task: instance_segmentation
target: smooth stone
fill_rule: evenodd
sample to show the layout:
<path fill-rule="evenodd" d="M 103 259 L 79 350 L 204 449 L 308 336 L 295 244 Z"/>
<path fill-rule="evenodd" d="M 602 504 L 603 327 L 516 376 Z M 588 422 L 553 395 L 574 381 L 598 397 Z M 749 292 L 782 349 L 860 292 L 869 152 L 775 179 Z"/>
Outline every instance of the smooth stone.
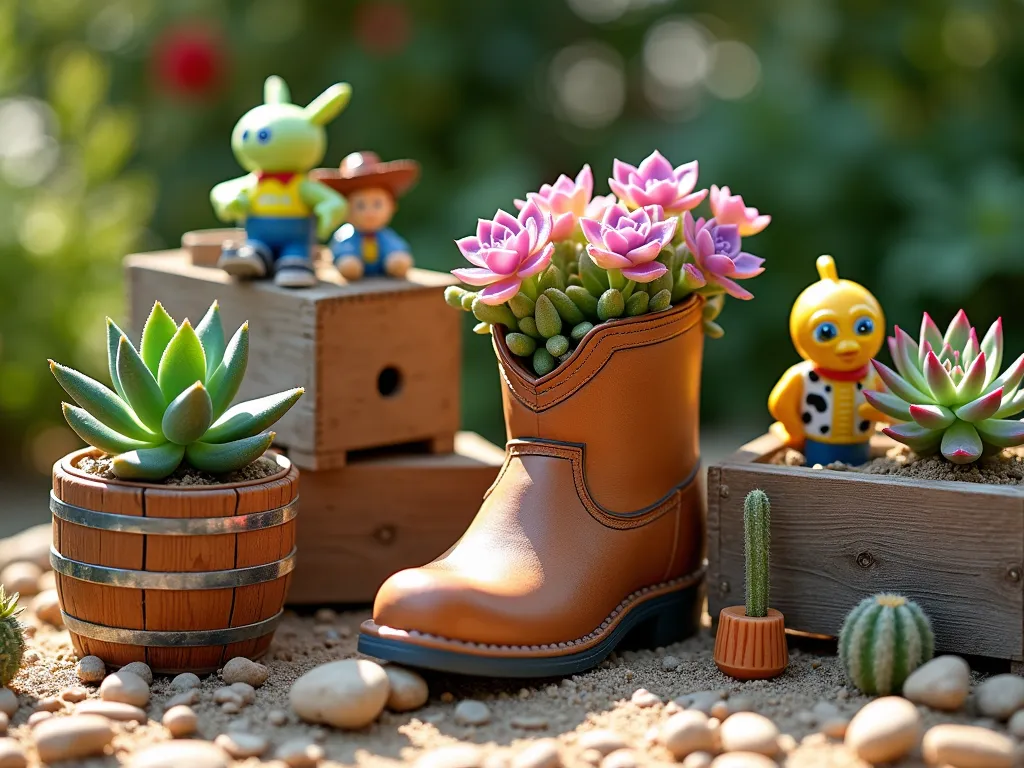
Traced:
<path fill-rule="evenodd" d="M 315 768 L 326 754 L 321 746 L 310 740 L 302 738 L 297 738 L 280 745 L 275 752 L 275 757 L 283 762 L 291 768 Z"/>
<path fill-rule="evenodd" d="M 715 703 L 710 707 L 709 715 L 713 718 L 723 721 L 728 718 L 732 711 L 729 703 L 723 700 Z"/>
<path fill-rule="evenodd" d="M 905 682 L 903 688 L 903 696 L 914 703 L 945 711 L 956 711 L 962 707 L 970 690 L 970 668 L 967 662 L 958 656 L 947 655 L 932 659 L 912 672 Z"/>
<path fill-rule="evenodd" d="M 99 683 L 103 681 L 106 676 L 106 666 L 101 658 L 94 656 L 86 656 L 81 659 L 76 666 L 76 674 L 81 682 L 90 683 Z"/>
<path fill-rule="evenodd" d="M 602 757 L 621 749 L 627 748 L 628 745 L 624 738 L 613 730 L 597 730 L 589 731 L 581 735 L 577 743 L 582 750 L 593 749 L 599 752 Z"/>
<path fill-rule="evenodd" d="M 32 562 L 42 571 L 51 568 L 49 554 L 53 536 L 52 523 L 45 523 L 34 526 L 12 536 L 0 539 L 0 569 L 16 562 Z"/>
<path fill-rule="evenodd" d="M 710 768 L 714 759 L 711 753 L 701 751 L 692 753 L 685 758 L 681 764 L 681 768 Z"/>
<path fill-rule="evenodd" d="M 466 699 L 457 704 L 454 711 L 454 718 L 456 722 L 461 725 L 470 725 L 474 726 L 488 724 L 491 719 L 491 713 L 489 707 L 483 702 L 471 699 Z"/>
<path fill-rule="evenodd" d="M 213 698 L 215 703 L 220 704 L 225 704 L 232 703 L 240 707 L 243 703 L 242 695 L 228 686 L 224 686 L 214 691 Z"/>
<path fill-rule="evenodd" d="M 211 743 L 198 740 L 182 740 L 161 743 L 135 753 L 127 764 L 127 768 L 208 768 L 229 768 L 231 759 L 223 750 Z"/>
<path fill-rule="evenodd" d="M 14 738 L 0 738 L 0 768 L 24 768 L 27 764 L 27 757 L 21 745 Z"/>
<path fill-rule="evenodd" d="M 5 713 L 0 712 L 0 736 L 6 735 L 8 731 L 10 723 L 10 717 Z"/>
<path fill-rule="evenodd" d="M 674 715 L 664 722 L 658 731 L 657 740 L 679 760 L 694 752 L 716 752 L 715 733 L 709 726 L 709 718 L 698 710 L 687 710 Z"/>
<path fill-rule="evenodd" d="M 873 700 L 866 705 L 853 717 L 846 731 L 844 742 L 859 758 L 872 763 L 893 762 L 905 756 L 917 745 L 921 730 L 921 717 L 916 707 L 903 697 L 890 696 Z"/>
<path fill-rule="evenodd" d="M 341 728 L 356 729 L 364 727 L 375 721 L 383 710 L 389 695 L 388 677 L 381 666 L 370 661 L 349 659 L 325 664 L 308 671 L 293 683 L 289 696 L 292 708 L 300 718 L 311 723 L 321 723 Z"/>
<path fill-rule="evenodd" d="M 677 670 L 681 663 L 677 657 L 671 655 L 667 655 L 661 659 L 661 666 L 664 671 L 673 671 Z"/>
<path fill-rule="evenodd" d="M 56 627 L 63 627 L 64 623 L 60 608 L 58 594 L 55 589 L 49 589 L 38 593 L 32 601 L 32 608 L 38 619 Z"/>
<path fill-rule="evenodd" d="M 269 669 L 265 666 L 255 662 L 245 657 L 234 657 L 223 666 L 222 677 L 227 684 L 244 683 L 256 688 L 262 686 L 267 680 L 269 676 Z"/>
<path fill-rule="evenodd" d="M 99 695 L 103 700 L 120 702 L 143 708 L 148 704 L 150 697 L 150 689 L 145 680 L 132 672 L 121 670 L 106 677 L 99 687 Z"/>
<path fill-rule="evenodd" d="M 39 700 L 34 707 L 34 711 L 58 712 L 64 709 L 66 704 L 60 697 L 47 697 Z"/>
<path fill-rule="evenodd" d="M 237 759 L 243 759 L 251 757 L 259 757 L 269 748 L 269 742 L 266 737 L 256 734 L 236 732 L 220 734 L 215 740 L 215 744 L 220 747 L 231 756 Z"/>
<path fill-rule="evenodd" d="M 1001 720 L 1007 720 L 1016 712 L 1024 708 L 1024 678 L 1011 674 L 1001 674 L 984 681 L 975 691 L 975 701 L 979 712 L 983 715 Z"/>
<path fill-rule="evenodd" d="M 56 573 L 51 570 L 44 570 L 37 581 L 37 588 L 39 593 L 51 589 L 55 590 L 57 586 L 56 581 Z"/>
<path fill-rule="evenodd" d="M 562 765 L 561 755 L 559 751 L 558 742 L 552 739 L 544 739 L 533 743 L 514 757 L 511 763 L 511 768 L 557 768 Z"/>
<path fill-rule="evenodd" d="M 230 684 L 229 689 L 232 691 L 242 700 L 243 704 L 248 705 L 254 703 L 256 696 L 255 688 L 248 683 L 240 682 Z"/>
<path fill-rule="evenodd" d="M 738 712 L 730 717 L 721 724 L 719 731 L 722 750 L 728 752 L 754 752 L 771 757 L 777 754 L 779 749 L 778 744 L 779 731 L 774 722 L 762 715 L 752 712 Z"/>
<path fill-rule="evenodd" d="M 147 715 L 142 708 L 129 704 L 120 701 L 94 700 L 85 701 L 78 705 L 75 710 L 77 714 L 84 714 L 99 715 L 111 720 L 122 722 L 128 722 L 132 721 L 142 723 L 147 722 Z"/>
<path fill-rule="evenodd" d="M 192 672 L 186 672 L 177 675 L 170 681 L 170 688 L 175 691 L 184 692 L 191 690 L 200 688 L 201 684 L 200 678 Z"/>
<path fill-rule="evenodd" d="M 840 740 L 845 737 L 850 721 L 844 718 L 834 718 L 825 721 L 820 728 L 820 732 L 830 738 Z"/>
<path fill-rule="evenodd" d="M 778 768 L 776 762 L 770 758 L 760 753 L 742 752 L 734 752 L 721 755 L 714 759 L 711 764 L 711 768 Z"/>
<path fill-rule="evenodd" d="M 509 722 L 514 727 L 530 731 L 534 731 L 547 730 L 549 723 L 549 718 L 539 715 L 533 715 L 526 714 L 522 715 L 517 715 L 512 717 Z"/>
<path fill-rule="evenodd" d="M 479 768 L 482 757 L 481 750 L 473 744 L 457 744 L 432 750 L 421 755 L 415 762 L 415 768 Z"/>
<path fill-rule="evenodd" d="M 199 689 L 191 689 L 177 694 L 169 699 L 165 703 L 165 707 L 169 708 L 180 705 L 192 706 L 199 702 L 201 697 Z"/>
<path fill-rule="evenodd" d="M 0 689 L 0 711 L 9 717 L 13 717 L 18 708 L 19 704 L 16 694 L 8 688 L 4 687 Z"/>
<path fill-rule="evenodd" d="M 43 570 L 36 564 L 29 562 L 15 562 L 5 567 L 0 573 L 0 582 L 8 595 L 19 593 L 23 599 L 37 594 L 39 579 Z"/>
<path fill-rule="evenodd" d="M 75 686 L 61 691 L 60 698 L 63 700 L 70 703 L 78 703 L 83 701 L 88 698 L 89 691 L 83 687 L 79 686 Z"/>
<path fill-rule="evenodd" d="M 1014 744 L 1013 740 L 999 733 L 975 726 L 945 724 L 932 727 L 925 733 L 922 743 L 922 753 L 926 761 L 931 765 L 948 765 L 957 768 L 1012 768 L 1014 756 Z"/>
<path fill-rule="evenodd" d="M 1024 709 L 1015 713 L 1009 720 L 1007 726 L 1009 733 L 1017 739 L 1024 740 Z"/>
<path fill-rule="evenodd" d="M 26 721 L 30 728 L 34 728 L 44 721 L 53 717 L 53 713 L 44 710 L 32 713 Z"/>
<path fill-rule="evenodd" d="M 38 725 L 34 732 L 34 738 L 40 759 L 45 763 L 54 763 L 60 761 L 87 757 L 101 754 L 113 739 L 114 731 L 109 719 L 96 715 L 84 714 L 67 717 L 51 718 Z"/>
<path fill-rule="evenodd" d="M 387 709 L 396 712 L 404 712 L 418 709 L 425 705 L 429 697 L 429 690 L 426 681 L 414 671 L 392 665 L 385 665 L 383 669 L 388 678 L 390 686 L 390 692 L 386 705 Z"/>
<path fill-rule="evenodd" d="M 662 703 L 662 699 L 658 696 L 643 688 L 640 688 L 633 693 L 631 697 L 631 703 L 641 708 L 649 708 Z"/>
<path fill-rule="evenodd" d="M 180 705 L 171 708 L 165 712 L 162 718 L 162 723 L 170 732 L 174 738 L 180 738 L 191 735 L 196 731 L 198 723 L 198 717 L 192 708 L 184 705 Z"/>
<path fill-rule="evenodd" d="M 288 713 L 283 710 L 277 709 L 273 709 L 268 712 L 268 721 L 271 725 L 279 727 L 285 725 L 288 721 Z"/>
<path fill-rule="evenodd" d="M 636 754 L 631 749 L 622 749 L 614 751 L 605 757 L 600 764 L 601 768 L 636 768 L 638 762 Z"/>
<path fill-rule="evenodd" d="M 685 709 L 697 710 L 707 715 L 716 702 L 723 700 L 725 698 L 724 691 L 719 690 L 715 691 L 704 691 L 698 692 L 677 698 L 675 701 Z"/>
<path fill-rule="evenodd" d="M 119 671 L 126 672 L 130 672 L 136 675 L 145 681 L 147 685 L 152 685 L 153 681 L 153 674 L 151 669 L 148 664 L 140 661 L 134 661 L 122 666 Z"/>

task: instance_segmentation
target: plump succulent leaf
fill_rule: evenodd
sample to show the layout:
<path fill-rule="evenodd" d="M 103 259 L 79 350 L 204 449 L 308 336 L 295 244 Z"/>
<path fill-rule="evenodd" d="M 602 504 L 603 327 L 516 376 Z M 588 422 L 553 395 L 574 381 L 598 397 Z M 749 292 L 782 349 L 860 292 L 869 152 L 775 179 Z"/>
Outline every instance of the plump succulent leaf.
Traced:
<path fill-rule="evenodd" d="M 977 422 L 992 418 L 1000 409 L 1003 393 L 1002 389 L 996 389 L 955 410 L 956 417 L 967 422 Z"/>
<path fill-rule="evenodd" d="M 943 339 L 944 344 L 956 350 L 964 350 L 969 340 L 972 329 L 966 313 L 961 309 L 954 318 L 948 327 Z"/>
<path fill-rule="evenodd" d="M 227 344 L 222 362 L 208 382 L 208 388 L 213 404 L 213 419 L 218 419 L 225 411 L 237 393 L 245 374 L 249 351 L 249 341 L 248 322 L 242 324 Z"/>
<path fill-rule="evenodd" d="M 579 263 L 580 276 L 583 287 L 595 298 L 599 297 L 609 288 L 608 273 L 599 267 L 587 253 L 584 252 L 579 255 Z"/>
<path fill-rule="evenodd" d="M 1015 393 L 1012 398 L 1006 398 L 1005 393 L 1002 405 L 993 418 L 996 419 L 1006 419 L 1017 415 L 1024 411 L 1024 390 L 1020 390 Z"/>
<path fill-rule="evenodd" d="M 954 413 L 944 406 L 936 405 L 909 405 L 910 417 L 920 426 L 930 430 L 940 430 L 949 427 L 956 419 Z"/>
<path fill-rule="evenodd" d="M 927 404 L 935 404 L 935 400 L 913 386 L 898 374 L 887 366 L 876 360 L 872 360 L 872 364 L 882 380 L 893 394 L 908 402 Z"/>
<path fill-rule="evenodd" d="M 185 390 L 197 382 L 206 383 L 206 362 L 202 344 L 187 318 L 177 330 L 167 346 L 159 364 L 157 380 L 168 404 Z"/>
<path fill-rule="evenodd" d="M 177 330 L 177 326 L 159 301 L 156 301 L 144 326 L 140 347 L 141 356 L 153 375 L 157 377 L 160 361 L 167 346 Z"/>
<path fill-rule="evenodd" d="M 999 448 L 1013 447 L 1024 443 L 1024 422 L 1017 420 L 1009 420 L 993 418 L 974 424 L 975 429 L 984 441 Z"/>
<path fill-rule="evenodd" d="M 162 428 L 162 420 L 166 405 L 164 396 L 154 376 L 126 336 L 121 336 L 116 356 L 116 370 L 127 400 L 139 420 L 153 432 L 159 434 Z"/>
<path fill-rule="evenodd" d="M 105 452 L 113 454 L 138 448 L 152 447 L 153 443 L 133 439 L 125 436 L 105 425 L 83 408 L 63 402 L 62 407 L 65 418 L 69 425 L 83 441 Z"/>
<path fill-rule="evenodd" d="M 894 329 L 894 336 L 890 338 L 890 349 L 897 371 L 915 388 L 920 391 L 927 391 L 927 384 L 918 360 L 919 350 L 918 343 L 897 325 Z"/>
<path fill-rule="evenodd" d="M 929 388 L 929 392 L 936 403 L 944 405 L 952 405 L 956 403 L 957 397 L 956 386 L 945 368 L 934 353 L 930 353 L 925 357 L 924 372 Z"/>
<path fill-rule="evenodd" d="M 114 389 L 122 399 L 128 400 L 120 382 L 118 373 L 116 367 L 117 356 L 120 339 L 126 335 L 116 324 L 111 318 L 107 317 L 106 320 L 107 344 L 107 356 L 109 373 Z"/>
<path fill-rule="evenodd" d="M 147 442 L 155 440 L 156 436 L 144 427 L 136 418 L 127 404 L 119 396 L 97 381 L 75 370 L 51 361 L 50 368 L 58 382 L 73 399 L 96 419 L 115 431 L 129 438 Z"/>
<path fill-rule="evenodd" d="M 225 443 L 215 444 L 198 441 L 190 444 L 185 450 L 185 454 L 190 464 L 196 468 L 217 474 L 234 471 L 243 467 L 260 457 L 271 445 L 275 436 L 273 431 Z"/>
<path fill-rule="evenodd" d="M 168 476 L 179 466 L 185 453 L 185 446 L 167 442 L 155 447 L 142 448 L 121 453 L 112 458 L 112 470 L 117 477 L 128 480 L 157 480 Z"/>
<path fill-rule="evenodd" d="M 275 423 L 294 405 L 304 392 L 302 388 L 294 389 L 237 404 L 228 409 L 201 438 L 203 442 L 214 444 L 225 443 L 256 435 Z"/>
<path fill-rule="evenodd" d="M 868 403 L 886 415 L 899 421 L 911 421 L 913 418 L 910 413 L 908 403 L 902 399 L 892 394 L 885 392 L 877 392 L 869 390 L 864 390 L 863 394 Z"/>
<path fill-rule="evenodd" d="M 196 382 L 176 397 L 167 407 L 162 420 L 162 430 L 168 441 L 181 445 L 187 445 L 203 437 L 212 422 L 213 405 L 207 390 L 201 382 Z"/>
<path fill-rule="evenodd" d="M 206 360 L 206 377 L 203 381 L 208 381 L 222 360 L 226 342 L 218 302 L 214 301 L 196 328 L 196 333 L 202 345 Z"/>
<path fill-rule="evenodd" d="M 981 350 L 986 356 L 988 373 L 986 381 L 987 385 L 994 381 L 1002 365 L 1003 349 L 1003 338 L 1002 319 L 998 318 L 990 327 L 981 343 Z"/>
<path fill-rule="evenodd" d="M 884 428 L 883 432 L 890 437 L 909 446 L 913 450 L 922 455 L 934 452 L 938 447 L 942 438 L 942 430 L 928 429 L 912 422 L 904 424 L 899 424 Z"/>
<path fill-rule="evenodd" d="M 1003 388 L 1005 397 L 1016 391 L 1024 377 L 1024 354 L 1022 354 L 1000 375 L 993 379 L 987 388 L 987 392 L 997 388 Z"/>
<path fill-rule="evenodd" d="M 980 458 L 983 451 L 982 441 L 974 426 L 964 421 L 958 420 L 943 432 L 940 449 L 944 457 L 953 463 L 962 464 L 970 463 Z"/>
<path fill-rule="evenodd" d="M 963 378 L 957 386 L 956 403 L 967 403 L 977 398 L 985 389 L 988 372 L 987 363 L 987 357 L 984 352 L 979 352 L 967 369 Z"/>

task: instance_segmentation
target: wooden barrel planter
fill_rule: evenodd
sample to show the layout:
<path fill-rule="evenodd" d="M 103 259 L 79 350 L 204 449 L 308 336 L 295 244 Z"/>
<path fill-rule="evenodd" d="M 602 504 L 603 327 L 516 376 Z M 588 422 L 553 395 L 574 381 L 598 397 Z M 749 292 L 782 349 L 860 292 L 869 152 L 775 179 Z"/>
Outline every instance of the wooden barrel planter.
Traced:
<path fill-rule="evenodd" d="M 64 457 L 54 465 L 50 508 L 53 514 L 53 542 L 51 553 L 63 617 L 78 655 L 96 655 L 115 668 L 133 661 L 145 661 L 157 672 L 210 672 L 234 656 L 259 657 L 267 651 L 281 616 L 295 561 L 295 530 L 299 474 L 286 457 L 270 453 L 280 471 L 260 480 L 212 486 L 172 486 L 101 479 L 77 469 L 81 459 L 96 452 L 87 448 Z"/>

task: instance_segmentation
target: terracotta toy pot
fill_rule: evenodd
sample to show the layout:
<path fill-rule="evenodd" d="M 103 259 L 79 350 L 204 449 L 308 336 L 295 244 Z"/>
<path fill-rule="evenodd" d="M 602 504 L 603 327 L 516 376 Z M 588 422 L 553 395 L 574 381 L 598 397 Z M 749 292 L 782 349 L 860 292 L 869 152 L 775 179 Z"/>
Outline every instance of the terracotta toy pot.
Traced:
<path fill-rule="evenodd" d="M 714 661 L 722 672 L 738 680 L 768 679 L 782 675 L 788 663 L 788 652 L 783 614 L 774 609 L 769 609 L 766 617 L 748 617 L 743 605 L 724 608 L 720 614 L 714 652 Z"/>
<path fill-rule="evenodd" d="M 62 614 L 78 655 L 97 655 L 112 667 L 143 660 L 158 672 L 211 672 L 234 656 L 260 657 L 268 648 L 280 618 L 295 561 L 295 523 L 299 473 L 285 457 L 271 453 L 280 470 L 270 477 L 239 483 L 205 486 L 174 486 L 103 479 L 77 468 L 84 457 L 97 454 L 93 448 L 69 454 L 54 465 L 50 507 L 53 514 L 53 544 L 51 550 Z"/>

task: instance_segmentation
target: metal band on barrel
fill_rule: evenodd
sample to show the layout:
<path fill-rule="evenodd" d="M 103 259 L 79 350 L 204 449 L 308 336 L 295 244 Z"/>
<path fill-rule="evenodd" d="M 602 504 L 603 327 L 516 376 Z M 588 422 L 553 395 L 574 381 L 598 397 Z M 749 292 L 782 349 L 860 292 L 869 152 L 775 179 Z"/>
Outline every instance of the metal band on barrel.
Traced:
<path fill-rule="evenodd" d="M 111 586 L 143 589 L 189 591 L 240 587 L 272 581 L 288 574 L 294 569 L 296 552 L 295 548 L 283 559 L 267 564 L 234 569 L 200 572 L 166 572 L 133 570 L 83 563 L 65 558 L 51 546 L 50 561 L 53 568 L 57 573 L 79 580 Z"/>
<path fill-rule="evenodd" d="M 181 518 L 145 517 L 100 512 L 69 504 L 57 498 L 51 490 L 50 495 L 50 510 L 57 519 L 92 529 L 136 534 L 170 536 L 193 536 L 241 533 L 280 526 L 296 517 L 298 505 L 298 496 L 287 504 L 276 509 L 231 517 Z"/>
<path fill-rule="evenodd" d="M 83 621 L 62 611 L 65 627 L 71 632 L 94 640 L 131 645 L 162 648 L 171 647 L 188 647 L 224 645 L 264 637 L 275 630 L 283 615 L 283 610 L 268 619 L 242 626 L 218 629 L 182 631 L 168 630 L 146 630 L 114 627 Z"/>

